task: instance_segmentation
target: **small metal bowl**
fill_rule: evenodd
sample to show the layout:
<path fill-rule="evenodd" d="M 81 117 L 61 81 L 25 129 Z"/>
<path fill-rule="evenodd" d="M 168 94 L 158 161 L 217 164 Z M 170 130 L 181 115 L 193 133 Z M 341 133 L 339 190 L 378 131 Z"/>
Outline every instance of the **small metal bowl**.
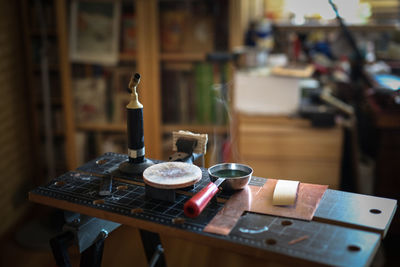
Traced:
<path fill-rule="evenodd" d="M 211 181 L 215 182 L 219 178 L 225 178 L 225 180 L 221 185 L 223 190 L 230 191 L 242 189 L 248 184 L 251 178 L 253 172 L 252 168 L 246 165 L 237 163 L 220 163 L 222 164 L 217 164 L 209 168 L 208 171 Z"/>

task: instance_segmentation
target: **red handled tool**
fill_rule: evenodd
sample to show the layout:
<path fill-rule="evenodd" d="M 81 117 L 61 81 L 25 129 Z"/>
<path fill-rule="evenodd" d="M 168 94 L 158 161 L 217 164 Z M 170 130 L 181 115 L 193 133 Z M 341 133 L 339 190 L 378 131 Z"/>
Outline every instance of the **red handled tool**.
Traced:
<path fill-rule="evenodd" d="M 184 214 L 189 217 L 194 218 L 198 216 L 203 210 L 220 189 L 218 188 L 225 180 L 225 178 L 220 178 L 215 181 L 216 182 L 211 182 L 199 192 L 195 195 L 188 201 L 185 203 L 184 208 Z"/>

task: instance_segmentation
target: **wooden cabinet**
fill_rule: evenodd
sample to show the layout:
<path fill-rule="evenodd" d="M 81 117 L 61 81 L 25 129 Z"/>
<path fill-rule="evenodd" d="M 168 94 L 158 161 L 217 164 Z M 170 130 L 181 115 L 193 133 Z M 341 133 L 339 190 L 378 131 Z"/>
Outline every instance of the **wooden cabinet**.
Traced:
<path fill-rule="evenodd" d="M 237 146 L 238 152 L 237 159 L 241 162 L 249 164 L 254 170 L 254 175 L 264 177 L 283 179 L 299 180 L 303 182 L 322 184 L 328 184 L 332 189 L 339 188 L 340 180 L 340 172 L 343 135 L 341 127 L 337 126 L 333 128 L 316 128 L 312 127 L 309 121 L 303 119 L 295 118 L 267 116 L 248 116 L 240 114 L 237 117 Z"/>

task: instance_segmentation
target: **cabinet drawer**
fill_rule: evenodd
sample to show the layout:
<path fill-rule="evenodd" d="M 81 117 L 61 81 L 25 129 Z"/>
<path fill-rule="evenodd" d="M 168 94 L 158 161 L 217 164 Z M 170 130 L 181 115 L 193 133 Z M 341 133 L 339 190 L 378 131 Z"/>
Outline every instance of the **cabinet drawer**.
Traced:
<path fill-rule="evenodd" d="M 332 189 L 338 189 L 340 184 L 340 166 L 339 162 L 313 161 L 287 160 L 266 159 L 262 159 L 243 157 L 243 161 L 254 169 L 254 176 L 278 179 L 298 180 L 302 182 L 318 184 L 327 184 Z"/>
<path fill-rule="evenodd" d="M 239 151 L 242 156 L 253 156 L 281 159 L 311 159 L 333 161 L 339 161 L 341 156 L 342 146 L 342 131 L 340 128 L 324 129 L 317 129 L 309 127 L 298 127 L 270 125 L 261 125 L 253 126 L 245 125 L 248 127 L 239 127 Z"/>

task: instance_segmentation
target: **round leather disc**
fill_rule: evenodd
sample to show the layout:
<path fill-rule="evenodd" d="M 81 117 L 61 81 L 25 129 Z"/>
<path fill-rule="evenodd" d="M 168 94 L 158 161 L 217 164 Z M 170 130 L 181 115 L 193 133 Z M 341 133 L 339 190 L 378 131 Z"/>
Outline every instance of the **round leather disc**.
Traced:
<path fill-rule="evenodd" d="M 148 167 L 143 173 L 143 179 L 145 183 L 156 188 L 167 189 L 184 188 L 193 185 L 201 179 L 202 175 L 201 169 L 197 166 L 192 164 L 181 162 L 165 162 L 157 164 Z"/>

